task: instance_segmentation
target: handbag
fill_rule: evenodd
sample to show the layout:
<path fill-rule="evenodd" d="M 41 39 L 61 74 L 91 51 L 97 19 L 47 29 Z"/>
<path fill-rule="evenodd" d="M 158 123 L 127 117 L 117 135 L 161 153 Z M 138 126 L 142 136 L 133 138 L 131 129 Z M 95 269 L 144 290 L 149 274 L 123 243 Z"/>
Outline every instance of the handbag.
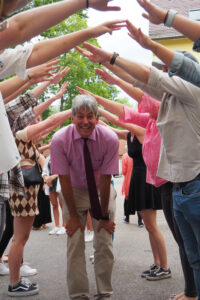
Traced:
<path fill-rule="evenodd" d="M 37 185 L 43 183 L 43 178 L 42 178 L 40 169 L 37 162 L 36 163 L 33 167 L 32 167 L 28 169 L 23 169 L 22 167 L 22 172 L 24 180 L 24 183 L 26 187 L 28 187 L 32 185 Z M 36 159 L 36 155 L 35 150 L 34 148 L 35 157 Z"/>

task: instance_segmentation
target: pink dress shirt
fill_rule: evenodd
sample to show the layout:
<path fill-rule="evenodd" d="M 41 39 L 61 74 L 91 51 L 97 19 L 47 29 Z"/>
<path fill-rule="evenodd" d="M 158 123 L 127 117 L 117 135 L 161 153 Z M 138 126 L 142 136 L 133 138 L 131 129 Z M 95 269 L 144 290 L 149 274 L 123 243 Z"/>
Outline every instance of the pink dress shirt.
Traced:
<path fill-rule="evenodd" d="M 125 113 L 124 119 L 120 118 L 120 121 L 128 123 L 133 123 L 147 129 L 146 130 L 144 141 L 142 147 L 143 158 L 147 168 L 146 182 L 155 186 L 158 187 L 167 182 L 167 181 L 157 176 L 157 172 L 159 160 L 160 151 L 161 143 L 161 138 L 160 134 L 156 125 L 156 121 L 160 106 L 160 102 L 156 100 L 144 93 L 141 101 L 138 106 L 138 112 L 134 111 L 134 110 L 124 106 L 124 115 Z"/>
<path fill-rule="evenodd" d="M 84 141 L 76 129 L 75 125 L 72 124 L 61 129 L 55 133 L 51 142 L 51 164 L 52 174 L 65 175 L 70 175 L 72 187 L 80 189 L 88 189 L 87 184 L 83 151 Z M 119 162 L 119 143 L 117 135 L 109 129 L 100 125 L 96 125 L 96 126 L 89 138 L 87 142 L 90 153 L 97 186 L 98 188 L 100 174 L 108 174 L 106 175 L 118 174 Z"/>
<path fill-rule="evenodd" d="M 129 153 L 124 153 L 122 157 L 122 173 L 124 177 L 122 188 L 122 194 L 126 195 L 125 196 L 125 199 L 128 199 L 129 192 L 129 188 L 130 182 L 133 166 L 133 159 L 127 154 Z"/>

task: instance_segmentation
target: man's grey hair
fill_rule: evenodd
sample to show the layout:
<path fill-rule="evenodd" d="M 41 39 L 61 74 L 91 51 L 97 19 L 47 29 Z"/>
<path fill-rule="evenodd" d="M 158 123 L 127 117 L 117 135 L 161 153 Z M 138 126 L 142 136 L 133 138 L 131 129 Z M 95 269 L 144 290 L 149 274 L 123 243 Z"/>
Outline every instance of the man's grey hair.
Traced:
<path fill-rule="evenodd" d="M 77 95 L 72 101 L 72 116 L 75 117 L 75 115 L 80 109 L 83 110 L 89 110 L 97 116 L 98 110 L 97 102 L 94 97 L 93 97 L 89 95 Z"/>

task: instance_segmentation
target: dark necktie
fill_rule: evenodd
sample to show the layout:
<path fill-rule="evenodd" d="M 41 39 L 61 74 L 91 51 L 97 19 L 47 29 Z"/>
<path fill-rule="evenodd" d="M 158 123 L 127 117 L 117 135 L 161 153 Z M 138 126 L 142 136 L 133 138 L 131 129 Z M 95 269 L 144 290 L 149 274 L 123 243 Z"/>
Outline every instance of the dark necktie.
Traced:
<path fill-rule="evenodd" d="M 87 144 L 87 138 L 84 138 L 84 158 L 85 166 L 86 176 L 88 187 L 89 199 L 90 197 L 91 211 L 92 217 L 98 220 L 100 219 L 102 215 L 101 208 L 97 191 L 96 183 L 93 170 L 92 163 L 89 150 Z"/>

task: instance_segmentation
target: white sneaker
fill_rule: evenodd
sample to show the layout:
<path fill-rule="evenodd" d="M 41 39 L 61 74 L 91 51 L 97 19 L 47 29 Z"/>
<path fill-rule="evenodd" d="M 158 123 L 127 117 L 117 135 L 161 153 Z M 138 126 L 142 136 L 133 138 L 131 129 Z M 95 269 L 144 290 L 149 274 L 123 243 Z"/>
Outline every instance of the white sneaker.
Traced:
<path fill-rule="evenodd" d="M 3 275 L 1 276 L 5 275 L 9 275 L 9 268 L 3 263 L 5 262 L 1 262 L 0 265 L 0 275 Z"/>
<path fill-rule="evenodd" d="M 38 273 L 37 270 L 38 269 L 34 269 L 32 268 L 28 265 L 24 263 L 21 267 L 20 270 L 20 275 L 23 277 L 36 275 Z"/>
<path fill-rule="evenodd" d="M 64 227 L 63 227 L 59 228 L 59 229 L 56 233 L 56 235 L 62 235 L 66 233 L 66 231 Z"/>
<path fill-rule="evenodd" d="M 54 227 L 49 233 L 49 235 L 53 235 L 58 233 L 57 232 L 61 229 L 58 227 Z"/>
<path fill-rule="evenodd" d="M 84 236 L 85 242 L 89 242 L 93 241 L 94 236 L 94 232 L 93 231 L 85 230 L 85 238 Z"/>

